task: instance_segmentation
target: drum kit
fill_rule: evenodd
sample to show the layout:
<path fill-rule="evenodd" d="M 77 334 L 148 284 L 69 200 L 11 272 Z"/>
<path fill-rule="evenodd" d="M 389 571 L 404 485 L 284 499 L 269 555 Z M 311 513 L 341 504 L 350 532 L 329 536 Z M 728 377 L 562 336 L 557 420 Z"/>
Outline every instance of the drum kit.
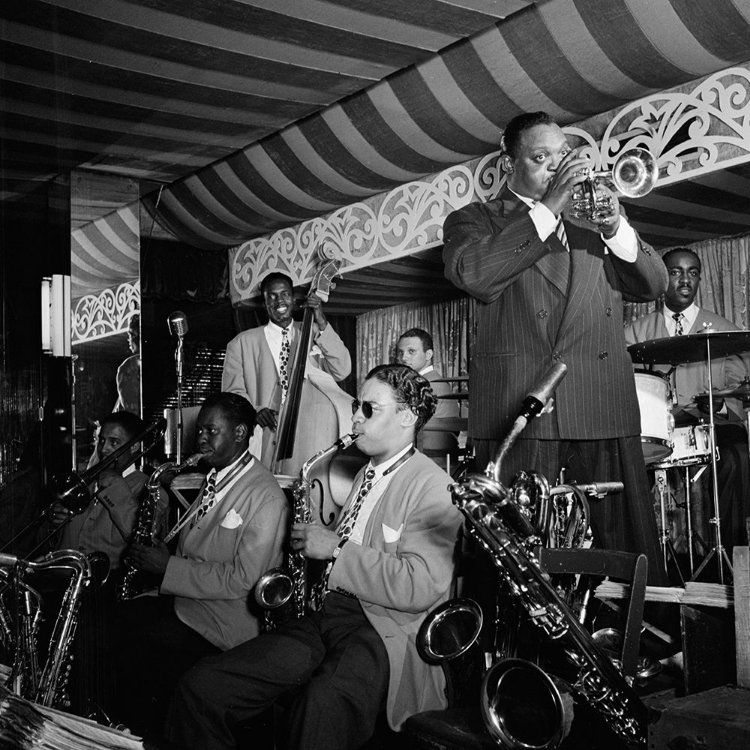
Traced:
<path fill-rule="evenodd" d="M 637 372 L 635 376 L 637 393 L 641 415 L 642 446 L 647 466 L 654 468 L 660 499 L 661 525 L 661 543 L 666 567 L 670 560 L 676 565 L 678 575 L 682 578 L 667 528 L 665 495 L 666 469 L 685 468 L 687 542 L 692 580 L 696 580 L 712 559 L 717 558 L 719 583 L 724 583 L 725 566 L 731 576 L 732 566 L 721 539 L 714 400 L 722 398 L 736 398 L 741 400 L 746 413 L 750 432 L 750 382 L 739 384 L 735 389 L 713 390 L 711 363 L 718 359 L 750 352 L 750 331 L 714 331 L 709 328 L 698 333 L 646 341 L 629 346 L 628 350 L 634 363 L 647 366 L 668 365 L 672 368 L 667 375 L 650 372 Z M 706 406 L 707 422 L 675 428 L 671 407 L 669 376 L 678 365 L 705 361 L 708 380 L 708 391 L 695 398 L 698 403 Z M 696 571 L 693 556 L 695 537 L 692 526 L 689 492 L 689 470 L 692 465 L 711 464 L 713 509 L 714 517 L 709 520 L 714 530 L 714 543 Z"/>

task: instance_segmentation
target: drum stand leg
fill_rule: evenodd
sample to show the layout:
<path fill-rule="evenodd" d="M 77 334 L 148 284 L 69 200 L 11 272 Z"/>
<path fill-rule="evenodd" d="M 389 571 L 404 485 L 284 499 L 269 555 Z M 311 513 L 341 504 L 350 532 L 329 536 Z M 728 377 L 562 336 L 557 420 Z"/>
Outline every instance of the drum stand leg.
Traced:
<path fill-rule="evenodd" d="M 684 578 L 677 559 L 675 549 L 669 535 L 666 512 L 666 469 L 655 469 L 655 477 L 657 488 L 659 495 L 661 526 L 660 544 L 662 548 L 665 572 L 669 573 L 669 561 L 671 559 L 679 579 L 681 587 L 685 586 Z"/>
<path fill-rule="evenodd" d="M 710 455 L 712 471 L 712 490 L 714 517 L 708 522 L 714 525 L 714 534 L 715 544 L 703 561 L 690 580 L 695 581 L 711 559 L 715 556 L 718 567 L 719 583 L 724 584 L 725 580 L 724 569 L 725 563 L 731 578 L 733 574 L 732 564 L 722 543 L 717 471 L 717 455 L 715 430 L 713 388 L 711 366 L 711 358 L 710 339 L 706 336 L 709 404 L 709 419 Z"/>
<path fill-rule="evenodd" d="M 701 555 L 705 555 L 708 550 L 708 546 L 699 534 L 693 530 L 692 521 L 692 511 L 691 484 L 697 480 L 705 469 L 705 464 L 696 474 L 691 480 L 690 475 L 690 466 L 685 466 L 685 478 L 684 482 L 685 492 L 686 523 L 687 529 L 687 542 L 689 557 L 689 566 L 691 575 L 693 575 L 695 570 L 695 565 L 694 554 L 698 543 L 700 543 L 702 550 Z"/>

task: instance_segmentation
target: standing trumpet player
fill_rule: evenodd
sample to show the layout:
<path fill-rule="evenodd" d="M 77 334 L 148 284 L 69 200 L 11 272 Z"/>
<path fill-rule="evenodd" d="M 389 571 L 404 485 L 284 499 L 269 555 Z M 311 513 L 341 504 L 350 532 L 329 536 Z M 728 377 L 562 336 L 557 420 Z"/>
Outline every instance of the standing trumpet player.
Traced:
<path fill-rule="evenodd" d="M 133 543 L 125 553 L 132 566 L 160 577 L 159 596 L 138 598 L 121 605 L 119 615 L 118 683 L 122 713 L 117 718 L 136 732 L 148 734 L 160 731 L 166 704 L 179 675 L 200 657 L 229 649 L 259 634 L 259 622 L 251 607 L 251 592 L 261 574 L 282 562 L 282 547 L 288 526 L 288 503 L 272 474 L 247 449 L 256 413 L 247 400 L 237 394 L 218 393 L 206 398 L 197 417 L 198 446 L 204 464 L 210 467 L 202 492 L 180 522 L 179 540 L 174 555 L 163 541 L 156 541 L 154 546 Z"/>
<path fill-rule="evenodd" d="M 611 207 L 588 221 L 571 221 L 566 216 L 572 200 L 581 190 L 591 163 L 571 148 L 561 128 L 544 111 L 520 115 L 509 122 L 503 134 L 501 164 L 508 181 L 498 198 L 483 204 L 473 203 L 450 214 L 444 223 L 444 258 L 447 278 L 478 300 L 476 342 L 473 348 L 470 375 L 469 430 L 481 469 L 494 457 L 527 392 L 558 361 L 568 366 L 567 376 L 556 392 L 554 411 L 532 422 L 505 459 L 506 482 L 519 470 L 537 470 L 554 482 L 564 466 L 567 482 L 623 481 L 624 494 L 592 503 L 591 524 L 598 546 L 647 554 L 651 583 L 666 583 L 640 441 L 640 420 L 632 367 L 623 336 L 623 299 L 645 302 L 655 299 L 667 288 L 667 275 L 659 257 L 631 228 L 614 194 L 602 185 L 597 189 L 611 196 Z"/>
<path fill-rule="evenodd" d="M 354 402 L 352 423 L 357 445 L 370 460 L 357 476 L 336 533 L 314 524 L 294 524 L 291 545 L 307 557 L 330 562 L 322 608 L 219 656 L 200 661 L 182 678 L 167 723 L 167 738 L 186 750 L 234 749 L 233 730 L 238 723 L 248 721 L 291 690 L 294 698 L 287 724 L 290 749 L 337 750 L 358 748 L 371 737 L 380 708 L 385 707 L 390 725 L 397 730 L 410 714 L 444 706 L 442 669 L 422 662 L 416 650 L 416 634 L 428 610 L 448 597 L 453 569 L 453 554 L 461 519 L 448 494 L 449 476 L 432 461 L 414 449 L 415 436 L 435 411 L 436 399 L 427 380 L 407 366 L 387 365 L 372 369 L 363 385 L 359 401 Z"/>

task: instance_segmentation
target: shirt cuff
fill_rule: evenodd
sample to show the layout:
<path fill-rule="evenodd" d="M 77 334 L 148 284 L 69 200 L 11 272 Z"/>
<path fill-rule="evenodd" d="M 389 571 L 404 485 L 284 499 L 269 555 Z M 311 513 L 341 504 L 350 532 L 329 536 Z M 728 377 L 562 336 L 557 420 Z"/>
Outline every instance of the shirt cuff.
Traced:
<path fill-rule="evenodd" d="M 632 263 L 636 261 L 638 249 L 638 241 L 635 231 L 624 216 L 620 216 L 620 224 L 617 231 L 613 237 L 609 239 L 602 237 L 605 244 L 615 256 L 624 261 Z"/>

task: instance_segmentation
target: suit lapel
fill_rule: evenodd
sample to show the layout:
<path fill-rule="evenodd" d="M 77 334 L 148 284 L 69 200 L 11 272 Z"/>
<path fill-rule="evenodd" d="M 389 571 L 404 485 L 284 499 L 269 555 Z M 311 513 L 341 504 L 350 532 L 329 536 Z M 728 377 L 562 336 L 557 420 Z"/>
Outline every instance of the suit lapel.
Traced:
<path fill-rule="evenodd" d="M 545 242 L 553 251 L 546 254 L 534 264 L 543 276 L 563 294 L 567 293 L 569 283 L 570 267 L 568 251 L 554 232 Z M 499 199 L 493 206 L 494 210 L 491 214 L 493 220 L 502 228 L 511 220 L 529 212 L 529 206 L 508 189 L 504 189 Z"/>

